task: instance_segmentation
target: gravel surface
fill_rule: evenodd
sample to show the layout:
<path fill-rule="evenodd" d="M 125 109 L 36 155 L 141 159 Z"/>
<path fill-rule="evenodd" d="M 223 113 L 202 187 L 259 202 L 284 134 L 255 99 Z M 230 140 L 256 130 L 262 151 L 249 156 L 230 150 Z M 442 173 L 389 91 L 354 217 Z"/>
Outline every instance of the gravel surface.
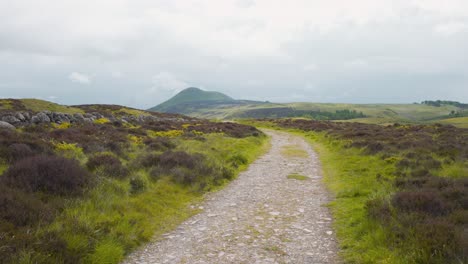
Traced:
<path fill-rule="evenodd" d="M 279 263 L 338 263 L 336 238 L 331 226 L 332 218 L 326 205 L 329 201 L 329 196 L 321 181 L 321 170 L 317 155 L 302 138 L 281 132 L 266 131 L 271 137 L 271 150 L 256 161 L 234 181 L 221 191 L 207 195 L 205 202 L 198 207 L 202 212 L 186 221 L 175 230 L 166 234 L 158 241 L 149 244 L 129 256 L 123 263 Z M 306 180 L 287 179 L 287 176 L 292 173 L 297 173 L 310 178 Z M 284 154 L 285 147 L 295 149 L 303 155 Z"/>

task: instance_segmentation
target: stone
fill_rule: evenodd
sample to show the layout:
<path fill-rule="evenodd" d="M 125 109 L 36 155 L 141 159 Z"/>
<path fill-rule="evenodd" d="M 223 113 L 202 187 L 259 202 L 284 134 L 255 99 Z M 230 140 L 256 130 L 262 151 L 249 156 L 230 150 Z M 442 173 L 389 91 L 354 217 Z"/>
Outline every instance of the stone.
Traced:
<path fill-rule="evenodd" d="M 2 121 L 0 121 L 0 129 L 9 129 L 14 130 L 15 128 L 15 126 L 14 126 L 9 123 Z"/>
<path fill-rule="evenodd" d="M 22 122 L 17 118 L 12 115 L 7 115 L 2 117 L 2 121 L 9 123 L 10 124 L 14 124 Z"/>
<path fill-rule="evenodd" d="M 51 121 L 49 117 L 46 113 L 42 112 L 39 113 L 32 117 L 31 121 L 35 124 L 44 123 L 50 123 Z"/>
<path fill-rule="evenodd" d="M 84 122 L 84 116 L 80 113 L 75 113 L 73 116 L 77 122 Z"/>
<path fill-rule="evenodd" d="M 22 113 L 18 112 L 15 114 L 15 117 L 22 122 L 24 122 L 26 119 L 24 115 Z"/>

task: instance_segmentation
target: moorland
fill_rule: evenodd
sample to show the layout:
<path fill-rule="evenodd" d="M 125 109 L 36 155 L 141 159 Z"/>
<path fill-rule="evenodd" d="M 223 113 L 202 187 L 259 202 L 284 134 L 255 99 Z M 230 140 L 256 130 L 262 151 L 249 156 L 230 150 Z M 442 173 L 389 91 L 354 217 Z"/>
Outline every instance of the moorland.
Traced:
<path fill-rule="evenodd" d="M 220 93 L 188 88 L 168 101 L 148 111 L 115 105 L 88 105 L 66 106 L 35 99 L 0 99 L 0 243 L 1 263 L 118 263 L 138 247 L 172 229 L 200 210 L 193 204 L 202 203 L 206 193 L 220 190 L 267 150 L 269 138 L 260 130 L 264 128 L 279 130 L 297 135 L 307 140 L 319 155 L 324 176 L 323 181 L 334 200 L 327 205 L 333 215 L 333 227 L 338 240 L 340 257 L 348 263 L 468 263 L 468 146 L 467 105 L 452 101 L 427 101 L 411 104 L 377 104 L 373 105 L 300 103 L 281 104 L 233 99 Z"/>

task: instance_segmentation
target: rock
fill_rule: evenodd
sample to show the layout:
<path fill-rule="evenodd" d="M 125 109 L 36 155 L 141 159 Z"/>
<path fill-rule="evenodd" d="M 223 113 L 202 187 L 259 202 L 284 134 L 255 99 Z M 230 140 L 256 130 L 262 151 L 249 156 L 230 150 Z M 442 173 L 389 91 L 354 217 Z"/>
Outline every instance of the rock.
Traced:
<path fill-rule="evenodd" d="M 18 112 L 15 114 L 15 117 L 22 122 L 26 121 L 26 119 L 24 115 L 22 113 Z"/>
<path fill-rule="evenodd" d="M 331 231 L 326 231 L 327 236 L 328 235 L 332 235 L 334 233 Z"/>
<path fill-rule="evenodd" d="M 25 118 L 27 122 L 28 121 L 31 119 L 31 114 L 28 112 L 22 112 L 22 114 Z"/>
<path fill-rule="evenodd" d="M 0 121 L 0 129 L 9 129 L 14 130 L 15 128 L 15 126 L 14 126 L 9 123 L 2 121 Z"/>
<path fill-rule="evenodd" d="M 76 122 L 84 122 L 84 116 L 80 113 L 76 113 L 72 116 L 75 118 Z"/>
<path fill-rule="evenodd" d="M 50 123 L 51 121 L 49 117 L 46 113 L 42 112 L 39 113 L 32 117 L 31 121 L 35 124 L 44 123 Z"/>
<path fill-rule="evenodd" d="M 10 124 L 14 124 L 22 122 L 21 121 L 12 115 L 7 115 L 2 117 L 2 121 L 6 122 Z"/>

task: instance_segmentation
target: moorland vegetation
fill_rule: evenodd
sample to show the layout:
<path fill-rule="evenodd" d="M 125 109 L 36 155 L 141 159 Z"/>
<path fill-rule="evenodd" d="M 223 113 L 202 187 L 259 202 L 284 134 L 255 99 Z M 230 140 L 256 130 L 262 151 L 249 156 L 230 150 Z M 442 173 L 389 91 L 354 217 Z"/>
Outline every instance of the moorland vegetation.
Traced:
<path fill-rule="evenodd" d="M 94 119 L 90 122 L 50 122 L 37 124 L 19 123 L 16 129 L 0 129 L 0 263 L 118 263 L 128 253 L 154 236 L 172 228 L 197 211 L 187 206 L 201 200 L 204 193 L 217 189 L 234 178 L 243 169 L 261 153 L 266 137 L 254 127 L 232 123 L 218 123 L 172 115 L 156 114 L 120 106 L 88 105 L 69 108 L 55 108 L 55 110 L 68 110 L 81 113 L 98 112 L 102 117 Z M 12 100 L 7 115 L 15 116 L 15 111 L 28 111 L 36 113 L 20 101 Z M 141 115 L 156 116 L 158 118 L 145 118 Z M 47 111 L 48 116 L 54 116 L 54 112 Z"/>
<path fill-rule="evenodd" d="M 468 257 L 468 145 L 468 130 L 448 125 L 405 125 L 395 124 L 388 126 L 354 123 L 340 123 L 295 119 L 271 119 L 252 122 L 257 125 L 289 130 L 303 135 L 313 144 L 320 155 L 325 175 L 325 181 L 329 188 L 335 195 L 335 199 L 330 205 L 335 218 L 335 226 L 345 261 L 352 263 L 468 263 Z"/>

